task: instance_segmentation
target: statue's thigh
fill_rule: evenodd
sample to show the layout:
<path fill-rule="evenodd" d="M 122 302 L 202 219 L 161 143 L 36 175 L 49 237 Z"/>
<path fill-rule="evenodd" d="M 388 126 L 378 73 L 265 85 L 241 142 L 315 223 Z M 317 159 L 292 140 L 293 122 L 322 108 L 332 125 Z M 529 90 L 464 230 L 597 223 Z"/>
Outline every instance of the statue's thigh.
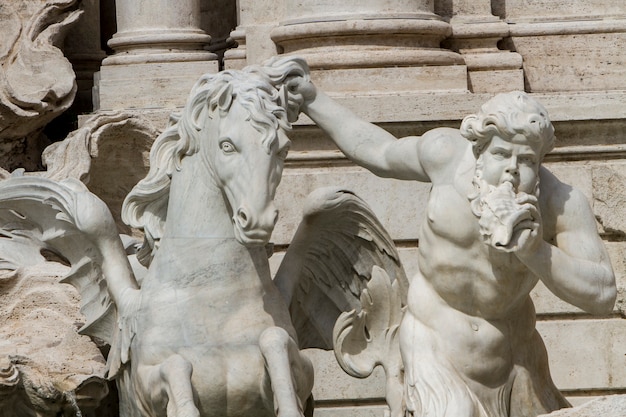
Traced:
<path fill-rule="evenodd" d="M 546 414 L 558 409 L 571 406 L 570 404 L 556 387 L 553 382 L 550 374 L 547 351 L 539 333 L 535 330 L 529 339 L 515 346 L 515 377 L 511 394 L 510 417 L 522 417 L 528 415 Z"/>

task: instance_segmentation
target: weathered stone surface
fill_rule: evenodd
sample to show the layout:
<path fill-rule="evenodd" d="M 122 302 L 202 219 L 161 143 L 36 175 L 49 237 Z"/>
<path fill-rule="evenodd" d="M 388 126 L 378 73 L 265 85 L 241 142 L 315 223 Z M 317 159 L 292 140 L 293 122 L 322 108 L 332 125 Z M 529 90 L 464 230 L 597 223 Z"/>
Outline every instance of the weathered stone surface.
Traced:
<path fill-rule="evenodd" d="M 418 231 L 420 222 L 423 217 L 428 186 L 415 182 L 402 181 L 377 177 L 361 168 L 353 167 L 337 167 L 331 170 L 322 168 L 305 169 L 286 169 L 276 197 L 276 204 L 280 211 L 280 217 L 272 237 L 274 243 L 283 245 L 289 243 L 301 219 L 304 199 L 308 194 L 317 188 L 328 186 L 334 186 L 343 187 L 356 193 L 368 203 L 378 218 L 395 240 L 415 239 Z M 404 216 L 400 214 L 411 212 L 411 216 Z"/>
<path fill-rule="evenodd" d="M 388 417 L 389 413 L 388 407 L 384 405 L 380 405 L 358 404 L 343 406 L 332 406 L 320 405 L 315 408 L 315 417 Z"/>
<path fill-rule="evenodd" d="M 626 386 L 626 376 L 622 371 L 626 365 L 626 358 L 623 341 L 626 336 L 626 321 L 620 318 L 600 319 L 591 319 L 572 319 L 538 321 L 537 328 L 544 340 L 549 353 L 550 368 L 556 385 L 559 389 L 568 391 L 583 390 L 603 390 Z"/>
<path fill-rule="evenodd" d="M 592 171 L 594 207 L 598 220 L 605 232 L 622 236 L 626 236 L 626 192 L 626 164 L 597 166 Z"/>
<path fill-rule="evenodd" d="M 78 0 L 30 0 L 21 2 L 3 1 L 0 5 L 0 96 L 0 165 L 9 170 L 21 167 L 31 170 L 39 168 L 41 151 L 47 143 L 47 138 L 40 136 L 42 128 L 71 105 L 76 92 L 75 75 L 69 62 L 57 46 L 62 44 L 67 28 L 76 21 L 80 15 Z"/>
<path fill-rule="evenodd" d="M 61 415 L 76 415 L 79 411 L 85 416 L 92 416 L 100 402 L 108 393 L 108 383 L 105 378 L 105 360 L 93 341 L 88 336 L 80 336 L 76 331 L 85 320 L 79 312 L 79 297 L 77 291 L 69 285 L 59 283 L 60 278 L 67 273 L 68 268 L 55 262 L 45 262 L 24 267 L 14 271 L 0 271 L 0 377 L 0 414 L 4 417 L 24 417 L 34 415 L 34 410 L 38 410 L 41 417 L 55 417 Z M 12 244 L 10 239 L 3 239 L 1 250 L 3 258 L 7 258 L 8 245 Z M 37 258 L 30 257 L 32 263 Z M 19 249 L 22 253 L 27 247 Z"/>
<path fill-rule="evenodd" d="M 574 408 L 556 411 L 552 413 L 539 416 L 537 417 L 600 417 L 624 417 L 626 410 L 626 396 L 622 395 L 614 395 L 599 398 Z"/>
<path fill-rule="evenodd" d="M 595 20 L 601 17 L 623 15 L 626 11 L 626 7 L 623 2 L 614 0 L 502 0 L 496 0 L 494 3 L 505 9 L 504 17 L 511 20 L 563 20 L 570 21 L 576 18 L 585 18 L 591 20 Z"/>
<path fill-rule="evenodd" d="M 529 36 L 517 36 L 513 33 L 512 41 L 516 50 L 524 56 L 524 69 L 529 91 L 534 92 L 613 90 L 621 90 L 626 88 L 626 71 L 624 67 L 625 61 L 623 55 L 619 53 L 626 46 L 626 21 L 622 21 L 622 33 L 604 33 L 600 30 L 596 33 L 582 33 L 575 36 L 568 36 L 569 29 L 563 28 L 564 34 Z M 608 42 L 612 47 L 604 47 Z M 576 27 L 574 21 L 571 27 Z"/>
<path fill-rule="evenodd" d="M 325 403 L 337 403 L 346 398 L 351 398 L 357 400 L 364 400 L 372 398 L 384 399 L 385 393 L 385 375 L 382 368 L 377 368 L 371 376 L 365 379 L 360 379 L 354 378 L 346 374 L 339 366 L 332 351 L 326 351 L 318 349 L 308 349 L 303 352 L 310 358 L 314 365 L 316 381 L 318 381 L 314 387 L 313 395 L 316 400 Z"/>
<path fill-rule="evenodd" d="M 147 118 L 128 112 L 102 112 L 94 114 L 82 122 L 82 126 L 68 135 L 65 140 L 53 144 L 46 148 L 42 158 L 48 171 L 35 173 L 57 181 L 67 178 L 75 178 L 87 184 L 90 190 L 107 203 L 117 223 L 120 233 L 133 234 L 132 230 L 122 222 L 120 215 L 123 200 L 134 185 L 147 173 L 149 149 L 159 132 Z"/>

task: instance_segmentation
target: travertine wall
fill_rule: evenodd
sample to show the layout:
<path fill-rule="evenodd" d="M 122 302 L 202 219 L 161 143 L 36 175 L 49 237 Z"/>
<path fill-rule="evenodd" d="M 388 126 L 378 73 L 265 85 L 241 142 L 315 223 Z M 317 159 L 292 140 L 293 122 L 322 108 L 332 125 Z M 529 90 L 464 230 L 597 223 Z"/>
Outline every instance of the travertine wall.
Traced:
<path fill-rule="evenodd" d="M 133 116 L 133 123 L 100 127 L 98 144 L 92 148 L 91 189 L 111 202 L 114 213 L 132 181 L 127 170 L 111 169 L 123 161 L 141 164 L 147 152 L 146 133 L 163 129 L 170 111 L 182 105 L 194 80 L 204 72 L 259 63 L 279 53 L 297 54 L 309 59 L 316 84 L 363 117 L 399 136 L 420 134 L 436 126 L 458 127 L 463 116 L 475 112 L 493 93 L 520 88 L 534 95 L 547 107 L 556 127 L 557 145 L 545 164 L 563 180 L 583 190 L 592 204 L 601 233 L 609 249 L 618 281 L 618 301 L 612 315 L 594 318 L 556 299 L 541 285 L 534 291 L 539 327 L 547 346 L 555 382 L 575 404 L 603 394 L 626 393 L 626 322 L 623 318 L 626 281 L 626 59 L 626 3 L 621 0 L 437 0 L 299 1 L 291 0 L 187 1 L 170 3 L 201 15 L 191 30 L 172 18 L 152 29 L 118 15 L 118 39 L 110 44 L 114 53 L 98 66 L 93 97 L 97 115 L 123 109 Z M 277 252 L 270 261 L 276 267 L 298 224 L 302 199 L 317 186 L 342 185 L 355 191 L 369 203 L 398 244 L 409 276 L 416 271 L 417 234 L 429 185 L 378 178 L 349 162 L 305 116 L 294 127 L 292 147 L 276 201 L 282 215 L 273 237 Z M 384 416 L 384 385 L 380 372 L 364 382 L 345 376 L 335 363 L 332 353 L 316 351 L 310 352 L 316 364 L 316 416 Z M 114 21 L 104 19 L 101 30 L 97 16 L 110 16 L 110 10 L 100 10 L 97 2 L 85 1 L 90 19 L 68 35 L 66 53 L 76 63 L 79 57 L 99 57 L 101 32 L 109 32 Z M 186 44 L 174 47 L 157 36 L 164 27 L 174 34 L 194 32 Z M 138 13 L 139 7 L 162 2 L 147 0 L 117 0 L 117 10 Z M 90 95 L 88 64 L 80 72 L 85 86 L 78 96 Z M 224 22 L 231 23 L 231 38 L 224 41 Z M 139 175 L 146 167 L 140 166 L 132 174 Z M 203 30 L 215 38 L 211 44 Z"/>

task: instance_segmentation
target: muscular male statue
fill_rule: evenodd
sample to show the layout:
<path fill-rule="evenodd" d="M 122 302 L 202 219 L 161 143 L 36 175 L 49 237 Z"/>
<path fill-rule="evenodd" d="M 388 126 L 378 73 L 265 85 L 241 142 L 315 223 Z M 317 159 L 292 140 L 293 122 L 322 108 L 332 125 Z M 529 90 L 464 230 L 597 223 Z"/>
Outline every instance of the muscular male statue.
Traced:
<path fill-rule="evenodd" d="M 407 309 L 400 327 L 400 347 L 405 369 L 405 399 L 408 412 L 413 416 L 454 417 L 506 417 L 536 416 L 569 405 L 551 381 L 544 344 L 535 328 L 535 310 L 529 294 L 539 279 L 560 298 L 591 313 L 603 314 L 612 311 L 616 295 L 615 279 L 606 250 L 597 232 L 594 216 L 585 197 L 577 190 L 561 182 L 540 163 L 553 146 L 554 129 L 543 106 L 525 93 L 519 92 L 498 95 L 484 105 L 479 113 L 465 118 L 460 129 L 440 128 L 429 131 L 422 136 L 397 139 L 382 129 L 361 119 L 307 82 L 298 79 L 291 82 L 290 89 L 303 111 L 325 131 L 351 160 L 380 176 L 433 183 L 427 204 L 427 215 L 419 234 L 419 273 L 411 280 Z"/>

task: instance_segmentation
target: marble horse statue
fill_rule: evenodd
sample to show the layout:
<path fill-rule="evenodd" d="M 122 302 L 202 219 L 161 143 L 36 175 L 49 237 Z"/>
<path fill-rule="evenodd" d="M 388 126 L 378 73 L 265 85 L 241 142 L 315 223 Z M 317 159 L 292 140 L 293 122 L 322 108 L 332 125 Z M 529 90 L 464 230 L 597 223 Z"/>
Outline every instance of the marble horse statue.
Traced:
<path fill-rule="evenodd" d="M 150 154 L 150 171 L 127 196 L 121 213 L 126 224 L 144 230 L 145 240 L 136 256 L 146 269 L 131 265 L 108 207 L 77 180 L 52 181 L 41 177 L 16 175 L 0 183 L 0 226 L 14 235 L 27 236 L 71 265 L 71 271 L 63 280 L 79 289 L 86 322 L 80 332 L 105 340 L 112 346 L 107 361 L 108 377 L 116 379 L 120 395 L 120 415 L 124 417 L 274 416 L 295 417 L 312 414 L 313 366 L 300 350 L 305 347 L 333 348 L 333 341 L 397 328 L 400 316 L 388 311 L 368 329 L 367 311 L 375 297 L 365 297 L 373 274 L 380 279 L 374 281 L 400 302 L 408 286 L 393 243 L 368 208 L 349 191 L 327 189 L 319 191 L 308 201 L 303 222 L 275 280 L 270 275 L 267 246 L 279 213 L 273 201 L 290 143 L 287 134 L 299 110 L 283 84 L 288 77 L 309 75 L 304 61 L 287 57 L 262 66 L 205 75 L 196 83 L 181 114 L 172 115 L 168 128 L 156 140 Z M 354 373 L 364 373 L 377 364 L 387 363 L 398 374 L 400 358 L 380 351 L 381 360 L 370 353 L 341 352 L 340 342 L 337 356 L 353 367 Z M 343 322 L 333 337 L 333 328 L 340 313 L 352 311 L 354 321 Z M 360 332 L 349 332 L 358 321 Z M 370 342 L 363 335 L 362 346 Z"/>

